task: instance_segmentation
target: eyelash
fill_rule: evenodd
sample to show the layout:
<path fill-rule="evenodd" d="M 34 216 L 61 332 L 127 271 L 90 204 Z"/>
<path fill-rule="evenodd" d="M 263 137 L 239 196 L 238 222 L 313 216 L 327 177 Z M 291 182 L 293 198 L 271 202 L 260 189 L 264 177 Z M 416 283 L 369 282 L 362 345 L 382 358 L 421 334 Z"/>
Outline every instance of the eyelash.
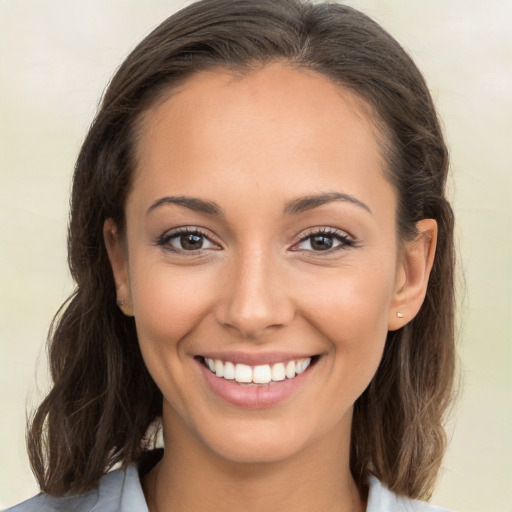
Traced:
<path fill-rule="evenodd" d="M 211 248 L 191 250 L 173 248 L 170 244 L 171 241 L 184 235 L 196 235 L 205 239 L 210 243 L 216 245 L 220 245 L 213 241 L 211 236 L 199 228 L 194 227 L 188 228 L 181 228 L 164 234 L 159 237 L 156 242 L 156 245 L 161 247 L 165 250 L 178 254 L 188 256 L 195 256 L 203 254 L 205 251 L 212 250 Z M 212 249 L 216 251 L 220 249 Z"/>
<path fill-rule="evenodd" d="M 350 236 L 343 232 L 333 228 L 313 228 L 294 243 L 291 250 L 305 254 L 331 254 L 339 250 L 356 247 L 356 243 Z M 218 246 L 219 244 L 212 240 L 211 236 L 199 228 L 195 227 L 185 227 L 161 235 L 156 241 L 156 245 L 161 247 L 167 251 L 186 256 L 196 256 L 201 255 L 206 251 L 212 250 L 212 248 L 201 248 L 193 250 L 180 249 L 171 246 L 169 242 L 184 235 L 196 235 L 205 239 L 210 243 Z M 293 249 L 293 248 L 309 239 L 313 239 L 316 236 L 322 236 L 335 239 L 340 242 L 338 245 L 324 250 L 315 251 L 311 249 Z"/>
<path fill-rule="evenodd" d="M 323 250 L 313 251 L 315 250 L 293 249 L 293 250 L 302 252 L 304 254 L 331 254 L 340 250 L 356 247 L 356 242 L 347 234 L 334 228 L 329 228 L 313 228 L 299 239 L 299 241 L 294 244 L 294 247 L 308 240 L 312 240 L 314 237 L 323 236 L 335 239 L 340 242 L 339 245 Z"/>

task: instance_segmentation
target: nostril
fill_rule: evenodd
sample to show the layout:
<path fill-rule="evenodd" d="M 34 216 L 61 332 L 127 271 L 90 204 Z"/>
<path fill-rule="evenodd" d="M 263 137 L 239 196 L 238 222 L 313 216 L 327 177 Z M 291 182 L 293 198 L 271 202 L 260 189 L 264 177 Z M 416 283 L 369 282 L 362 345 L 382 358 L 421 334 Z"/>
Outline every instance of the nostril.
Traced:
<path fill-rule="evenodd" d="M 289 324 L 294 314 L 281 314 L 277 312 L 266 311 L 254 312 L 250 315 L 232 311 L 226 315 L 216 315 L 216 319 L 219 324 L 226 328 L 237 331 L 237 333 L 245 338 L 257 340 L 261 335 L 269 330 L 276 330 L 284 327 Z"/>

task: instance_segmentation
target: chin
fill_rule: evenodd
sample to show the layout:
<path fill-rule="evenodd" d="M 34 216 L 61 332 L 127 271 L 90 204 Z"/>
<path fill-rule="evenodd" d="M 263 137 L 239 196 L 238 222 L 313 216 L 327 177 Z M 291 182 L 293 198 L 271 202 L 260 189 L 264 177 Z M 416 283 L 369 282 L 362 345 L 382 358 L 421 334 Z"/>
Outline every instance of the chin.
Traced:
<path fill-rule="evenodd" d="M 230 462 L 244 464 L 255 464 L 276 463 L 285 460 L 302 451 L 307 443 L 302 440 L 289 435 L 285 432 L 281 432 L 277 435 L 272 429 L 266 432 L 257 431 L 250 431 L 229 436 L 224 439 L 219 439 L 211 440 L 208 447 L 215 452 L 218 456 Z"/>

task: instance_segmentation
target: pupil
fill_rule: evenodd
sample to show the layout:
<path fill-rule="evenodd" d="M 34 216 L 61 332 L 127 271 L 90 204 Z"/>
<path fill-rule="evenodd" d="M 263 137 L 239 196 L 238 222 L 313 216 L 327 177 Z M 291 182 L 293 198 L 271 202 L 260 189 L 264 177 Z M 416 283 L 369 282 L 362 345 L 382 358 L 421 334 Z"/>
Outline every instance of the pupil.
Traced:
<path fill-rule="evenodd" d="M 185 249 L 193 250 L 201 248 L 203 244 L 202 236 L 197 234 L 185 234 L 180 237 L 181 246 Z"/>
<path fill-rule="evenodd" d="M 332 237 L 323 235 L 317 235 L 312 238 L 311 244 L 313 248 L 313 249 L 323 251 L 321 250 L 326 250 L 331 248 L 333 244 L 333 240 Z"/>

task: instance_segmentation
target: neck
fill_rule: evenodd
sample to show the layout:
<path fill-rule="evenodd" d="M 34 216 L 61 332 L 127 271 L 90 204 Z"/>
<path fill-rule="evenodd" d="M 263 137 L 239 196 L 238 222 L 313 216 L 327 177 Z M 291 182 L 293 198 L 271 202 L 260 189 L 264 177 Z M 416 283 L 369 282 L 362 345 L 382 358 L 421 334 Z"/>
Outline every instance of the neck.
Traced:
<path fill-rule="evenodd" d="M 349 452 L 350 432 L 344 433 L 341 428 L 286 459 L 275 462 L 243 463 L 229 461 L 208 449 L 193 436 L 184 425 L 178 425 L 173 421 L 172 435 L 167 428 L 164 416 L 164 436 L 167 440 L 163 458 L 143 479 L 143 487 L 150 512 L 205 512 L 213 510 L 228 512 L 240 511 L 241 507 L 246 511 L 287 512 L 339 511 L 362 512 L 366 509 L 364 501 L 351 475 L 349 467 Z M 171 439 L 180 439 L 180 443 L 173 444 Z"/>

